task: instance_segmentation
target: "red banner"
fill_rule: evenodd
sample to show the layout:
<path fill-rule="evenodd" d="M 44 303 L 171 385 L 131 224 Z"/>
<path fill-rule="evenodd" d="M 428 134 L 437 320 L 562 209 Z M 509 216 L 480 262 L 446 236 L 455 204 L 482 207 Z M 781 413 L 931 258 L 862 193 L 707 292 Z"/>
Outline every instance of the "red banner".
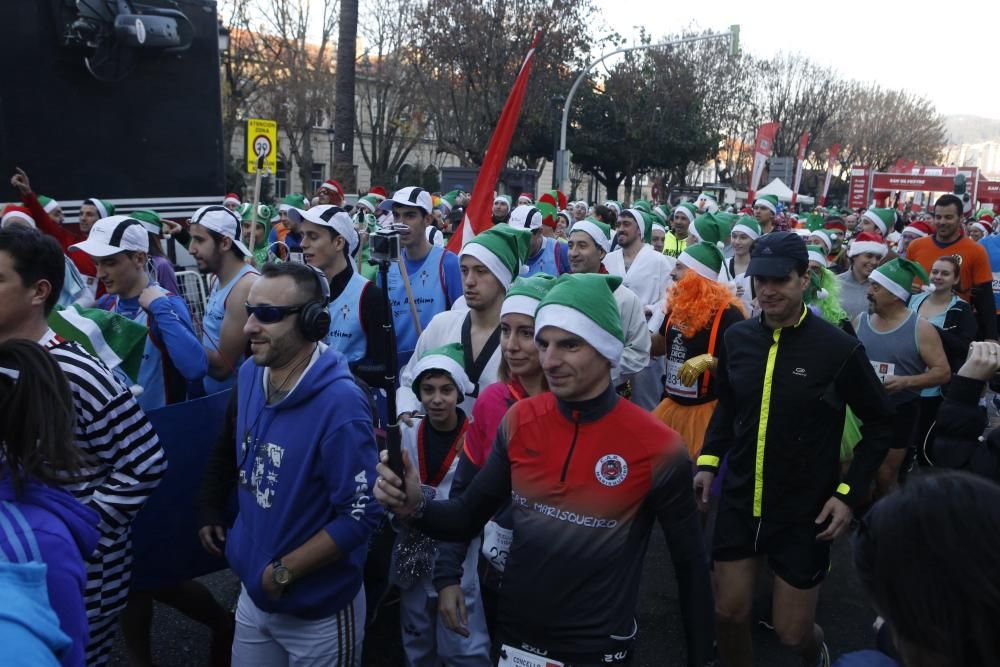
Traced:
<path fill-rule="evenodd" d="M 991 202 L 996 203 L 1000 202 L 1000 181 L 979 180 L 977 196 L 980 202 Z"/>
<path fill-rule="evenodd" d="M 828 167 L 821 196 L 819 202 L 819 206 L 825 206 L 834 168 L 837 163 L 837 157 L 838 157 L 841 145 L 838 143 L 831 146 L 828 162 Z"/>
<path fill-rule="evenodd" d="M 792 189 L 791 206 L 795 207 L 799 190 L 800 189 L 804 162 L 807 147 L 810 136 L 809 132 L 805 132 L 801 135 L 798 148 L 796 172 Z"/>
<path fill-rule="evenodd" d="M 852 210 L 867 208 L 868 204 L 869 174 L 868 167 L 852 167 L 850 171 L 848 205 Z"/>
<path fill-rule="evenodd" d="M 507 158 L 510 145 L 521 111 L 526 92 L 533 56 L 541 35 L 540 30 L 535 35 L 531 46 L 508 97 L 488 146 L 484 161 L 475 184 L 462 226 L 452 237 L 447 248 L 457 254 L 477 234 L 491 227 L 491 214 L 494 187 Z"/>
<path fill-rule="evenodd" d="M 967 190 L 974 201 L 977 193 L 976 189 L 978 173 L 978 167 L 944 168 L 935 168 L 925 167 L 918 170 L 926 173 L 907 173 L 903 174 L 875 172 L 872 176 L 872 190 L 885 192 L 898 191 L 947 192 L 952 192 L 954 188 L 954 178 L 957 173 L 965 175 Z M 951 174 L 931 175 L 936 171 L 946 172 L 951 170 Z"/>
<path fill-rule="evenodd" d="M 774 139 L 781 124 L 771 121 L 760 126 L 755 139 L 754 158 L 751 176 L 748 191 L 748 203 L 752 205 L 755 198 L 755 194 L 767 160 L 772 152 Z"/>

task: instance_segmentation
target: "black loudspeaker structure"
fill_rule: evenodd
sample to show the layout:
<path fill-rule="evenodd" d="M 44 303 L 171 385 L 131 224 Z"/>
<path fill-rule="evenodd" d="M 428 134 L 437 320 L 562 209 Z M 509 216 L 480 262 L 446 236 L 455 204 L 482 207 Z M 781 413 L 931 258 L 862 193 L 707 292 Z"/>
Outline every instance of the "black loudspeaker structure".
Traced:
<path fill-rule="evenodd" d="M 80 203 L 89 196 L 114 201 L 120 213 L 139 208 L 154 208 L 169 217 L 188 216 L 201 205 L 219 202 L 226 191 L 220 84 L 220 29 L 214 0 L 90 0 L 79 4 L 73 0 L 5 0 L 0 3 L 0 25 L 7 26 L 0 50 L 9 66 L 0 69 L 0 174 L 5 182 L 18 166 L 26 170 L 36 191 L 59 199 L 70 221 L 74 220 Z"/>

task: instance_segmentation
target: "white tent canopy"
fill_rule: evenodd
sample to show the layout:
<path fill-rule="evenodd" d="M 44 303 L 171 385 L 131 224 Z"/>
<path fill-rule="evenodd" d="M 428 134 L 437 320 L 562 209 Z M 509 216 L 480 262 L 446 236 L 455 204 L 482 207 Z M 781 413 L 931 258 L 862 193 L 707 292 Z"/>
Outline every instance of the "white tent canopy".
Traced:
<path fill-rule="evenodd" d="M 766 186 L 757 191 L 756 196 L 767 195 L 775 195 L 780 201 L 787 202 L 791 202 L 793 191 L 779 178 L 775 178 Z M 797 199 L 798 202 L 805 204 L 814 204 L 814 198 L 800 194 Z"/>

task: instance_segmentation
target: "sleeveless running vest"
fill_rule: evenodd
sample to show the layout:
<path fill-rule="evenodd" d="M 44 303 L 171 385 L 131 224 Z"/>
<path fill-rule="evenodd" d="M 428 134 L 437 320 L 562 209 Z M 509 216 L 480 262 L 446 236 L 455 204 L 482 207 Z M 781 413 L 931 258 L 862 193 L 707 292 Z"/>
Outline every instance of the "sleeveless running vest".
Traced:
<path fill-rule="evenodd" d="M 367 349 L 367 339 L 362 324 L 361 299 L 365 289 L 370 282 L 360 274 L 354 272 L 341 294 L 328 305 L 331 321 L 330 330 L 323 342 L 342 353 L 349 363 L 357 362 L 365 356 Z"/>
<path fill-rule="evenodd" d="M 870 324 L 870 316 L 867 312 L 861 315 L 857 336 L 864 346 L 866 353 L 880 380 L 884 382 L 887 375 L 905 376 L 921 374 L 926 370 L 926 366 L 920 355 L 917 337 L 918 316 L 914 312 L 910 311 L 906 320 L 891 331 L 881 332 L 874 330 Z M 916 391 L 904 390 L 889 395 L 894 405 L 905 403 L 920 396 Z"/>
<path fill-rule="evenodd" d="M 443 282 L 443 273 L 444 249 L 440 247 L 433 247 L 419 264 L 404 259 L 421 327 L 426 328 L 433 316 L 450 308 Z M 388 275 L 389 293 L 395 330 L 399 364 L 402 368 L 412 355 L 418 338 L 411 313 L 406 291 L 397 263 L 392 263 Z"/>
<path fill-rule="evenodd" d="M 528 270 L 527 276 L 531 276 L 541 272 L 554 276 L 560 275 L 557 257 L 557 242 L 551 238 L 544 238 L 542 246 L 538 253 L 535 257 L 529 258 L 527 262 Z"/>
<path fill-rule="evenodd" d="M 202 343 L 206 350 L 212 350 L 218 353 L 221 343 L 221 329 L 225 315 L 226 303 L 231 292 L 236 283 L 249 273 L 258 273 L 251 265 L 243 264 L 235 277 L 226 284 L 221 286 L 216 282 L 208 298 L 205 312 L 202 322 Z M 232 365 L 232 371 L 229 377 L 223 380 L 217 380 L 206 375 L 203 380 L 203 385 L 207 394 L 211 394 L 226 390 L 235 384 L 236 372 L 245 359 L 244 353 L 238 359 L 228 360 Z"/>

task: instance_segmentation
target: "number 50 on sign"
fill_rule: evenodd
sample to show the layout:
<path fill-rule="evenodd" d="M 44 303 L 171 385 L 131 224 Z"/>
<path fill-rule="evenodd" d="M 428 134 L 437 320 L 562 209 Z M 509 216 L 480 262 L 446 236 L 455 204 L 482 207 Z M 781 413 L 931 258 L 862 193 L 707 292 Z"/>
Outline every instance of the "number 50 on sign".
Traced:
<path fill-rule="evenodd" d="M 273 174 L 277 169 L 277 124 L 274 120 L 247 119 L 246 138 L 247 172 L 253 174 L 257 171 L 256 164 L 259 155 L 264 154 L 264 169 Z"/>

